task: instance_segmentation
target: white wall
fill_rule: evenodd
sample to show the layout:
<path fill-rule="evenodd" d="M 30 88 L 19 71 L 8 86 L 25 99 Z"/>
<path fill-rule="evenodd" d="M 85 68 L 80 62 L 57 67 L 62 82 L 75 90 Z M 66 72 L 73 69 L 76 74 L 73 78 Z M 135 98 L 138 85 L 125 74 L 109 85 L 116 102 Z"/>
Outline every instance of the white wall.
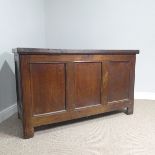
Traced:
<path fill-rule="evenodd" d="M 141 53 L 137 55 L 136 78 L 136 83 L 135 90 L 138 92 L 155 92 L 155 72 L 154 70 L 155 64 L 155 1 L 153 0 L 64 0 L 46 0 L 46 26 L 47 44 L 49 48 L 72 48 L 85 49 L 83 48 L 92 49 L 140 49 Z"/>
<path fill-rule="evenodd" d="M 0 68 L 1 68 L 5 59 L 9 59 L 8 64 L 9 62 L 11 68 L 14 70 L 13 60 L 11 55 L 5 52 L 11 52 L 12 48 L 21 47 L 45 47 L 45 32 L 44 11 L 44 0 L 0 0 Z M 6 56 L 4 55 L 9 55 L 11 56 Z"/>
<path fill-rule="evenodd" d="M 14 68 L 14 61 L 12 52 L 12 48 L 21 47 L 45 47 L 46 43 L 45 38 L 45 31 L 44 4 L 44 0 L 0 0 L 0 113 L 2 116 L 2 110 L 7 108 L 11 106 L 16 103 L 16 94 Z"/>

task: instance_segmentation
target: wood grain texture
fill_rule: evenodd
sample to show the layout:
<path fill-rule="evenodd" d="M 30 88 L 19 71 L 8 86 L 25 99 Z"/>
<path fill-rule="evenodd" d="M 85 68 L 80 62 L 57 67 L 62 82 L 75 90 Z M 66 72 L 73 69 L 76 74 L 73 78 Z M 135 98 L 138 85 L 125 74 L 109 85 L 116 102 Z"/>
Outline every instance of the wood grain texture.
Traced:
<path fill-rule="evenodd" d="M 75 69 L 74 67 L 75 77 L 75 103 L 74 103 L 76 108 L 77 108 L 94 105 L 101 104 L 101 63 L 75 63 Z"/>
<path fill-rule="evenodd" d="M 41 114 L 65 110 L 66 107 L 65 104 L 65 65 L 63 64 L 56 64 L 48 63 L 46 64 L 31 64 L 31 85 L 32 97 L 33 111 L 33 115 Z"/>
<path fill-rule="evenodd" d="M 33 136 L 34 132 L 34 127 L 54 123 L 75 119 L 117 110 L 122 110 L 126 109 L 127 114 L 133 114 L 134 98 L 134 89 L 135 67 L 136 54 L 139 51 L 108 51 L 99 51 L 91 50 L 86 52 L 81 50 L 72 51 L 70 50 L 57 50 L 27 49 L 18 49 L 15 53 L 16 57 L 15 61 L 17 65 L 16 69 L 18 89 L 18 105 L 20 105 L 23 124 L 24 138 L 29 138 Z"/>
<path fill-rule="evenodd" d="M 110 55 L 108 54 L 114 55 L 118 55 L 122 54 L 125 55 L 129 55 L 138 54 L 139 52 L 139 50 L 94 50 L 96 49 L 92 50 L 91 49 L 87 50 L 81 50 L 65 49 L 48 49 L 32 48 L 18 48 L 13 51 L 13 52 L 21 54 L 31 55 L 35 54 L 33 55 L 39 55 L 37 54 L 41 55 L 58 54 L 62 55 L 63 54 L 73 54 L 71 55 L 77 54 L 81 54 L 85 55 L 90 54 L 96 55 L 97 54 L 105 54 Z"/>
<path fill-rule="evenodd" d="M 75 107 L 75 103 L 74 105 L 75 99 L 75 87 L 74 89 L 75 85 L 74 70 L 74 63 L 72 62 L 70 62 L 66 64 L 66 107 L 67 111 L 74 111 Z"/>
<path fill-rule="evenodd" d="M 107 103 L 108 99 L 108 85 L 109 77 L 108 66 L 109 62 L 107 61 L 103 61 L 102 64 L 102 75 L 100 76 L 102 76 L 101 91 L 101 103 L 103 106 L 107 105 L 108 101 Z"/>
<path fill-rule="evenodd" d="M 130 77 L 130 70 L 129 66 L 131 64 L 127 61 L 122 62 L 120 61 L 110 61 L 108 65 L 109 74 L 108 87 L 108 102 L 110 102 L 124 99 L 128 99 L 129 97 L 129 93 Z"/>
<path fill-rule="evenodd" d="M 32 121 L 33 112 L 31 98 L 32 97 L 31 94 L 31 87 L 30 74 L 29 57 L 30 56 L 26 55 L 24 56 L 20 56 L 20 62 L 21 60 L 20 65 L 21 69 L 20 70 L 21 81 L 22 101 L 22 108 L 23 114 L 22 118 L 23 124 L 23 132 L 24 138 L 29 138 L 34 136 L 34 127 Z"/>
<path fill-rule="evenodd" d="M 111 61 L 130 61 L 132 59 L 133 55 L 107 55 L 101 54 L 97 55 L 87 54 L 89 55 L 83 54 L 74 54 L 66 55 L 64 54 L 60 55 L 54 54 L 56 55 L 30 55 L 30 62 L 33 63 L 39 63 L 37 62 L 41 63 L 56 62 L 61 62 L 65 63 L 72 62 L 94 62 Z"/>

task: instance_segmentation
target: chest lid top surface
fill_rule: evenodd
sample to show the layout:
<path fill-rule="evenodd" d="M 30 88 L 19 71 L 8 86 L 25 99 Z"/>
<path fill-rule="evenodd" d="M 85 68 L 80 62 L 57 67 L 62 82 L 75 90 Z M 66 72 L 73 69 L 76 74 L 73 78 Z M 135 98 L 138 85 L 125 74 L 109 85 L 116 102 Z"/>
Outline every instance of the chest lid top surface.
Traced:
<path fill-rule="evenodd" d="M 139 54 L 139 50 L 99 50 L 91 49 L 93 50 L 89 49 L 79 49 L 81 50 L 77 49 L 51 49 L 35 48 L 17 48 L 13 50 L 13 53 L 17 53 L 21 55 L 55 55 L 64 54 L 68 55 L 72 54 L 72 55 L 76 54 L 80 54 L 81 56 L 81 54 L 86 55 L 84 54 L 100 55 L 128 55 Z"/>

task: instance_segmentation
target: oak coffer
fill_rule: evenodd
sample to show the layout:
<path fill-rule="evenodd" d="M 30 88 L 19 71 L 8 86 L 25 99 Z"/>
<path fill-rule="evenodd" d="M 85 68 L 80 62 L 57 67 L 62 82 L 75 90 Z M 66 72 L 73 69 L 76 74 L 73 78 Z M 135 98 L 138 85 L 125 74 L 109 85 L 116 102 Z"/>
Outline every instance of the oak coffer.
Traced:
<path fill-rule="evenodd" d="M 24 138 L 29 138 L 34 136 L 34 127 L 54 123 L 75 119 L 117 110 L 122 110 L 129 114 L 133 114 L 134 96 L 135 61 L 136 55 L 140 52 L 137 50 L 73 50 L 51 49 L 20 48 L 14 49 L 17 91 L 18 111 L 18 115 L 21 119 L 23 124 L 23 130 Z"/>

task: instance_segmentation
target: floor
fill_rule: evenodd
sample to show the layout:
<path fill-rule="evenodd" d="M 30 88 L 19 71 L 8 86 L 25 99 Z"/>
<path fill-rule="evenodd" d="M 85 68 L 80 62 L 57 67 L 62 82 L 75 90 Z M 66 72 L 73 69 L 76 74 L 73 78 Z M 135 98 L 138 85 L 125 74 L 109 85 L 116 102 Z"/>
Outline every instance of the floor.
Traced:
<path fill-rule="evenodd" d="M 43 129 L 39 129 L 35 132 L 35 136 L 31 139 L 26 140 L 22 139 L 22 132 L 21 123 L 16 114 L 0 124 L 0 155 L 155 155 L 155 101 L 147 100 L 135 100 L 135 109 L 133 115 L 127 115 L 122 112 L 118 113 L 114 113 L 91 118 L 87 119 L 83 119 L 79 121 L 61 124 L 55 126 L 47 127 Z"/>

